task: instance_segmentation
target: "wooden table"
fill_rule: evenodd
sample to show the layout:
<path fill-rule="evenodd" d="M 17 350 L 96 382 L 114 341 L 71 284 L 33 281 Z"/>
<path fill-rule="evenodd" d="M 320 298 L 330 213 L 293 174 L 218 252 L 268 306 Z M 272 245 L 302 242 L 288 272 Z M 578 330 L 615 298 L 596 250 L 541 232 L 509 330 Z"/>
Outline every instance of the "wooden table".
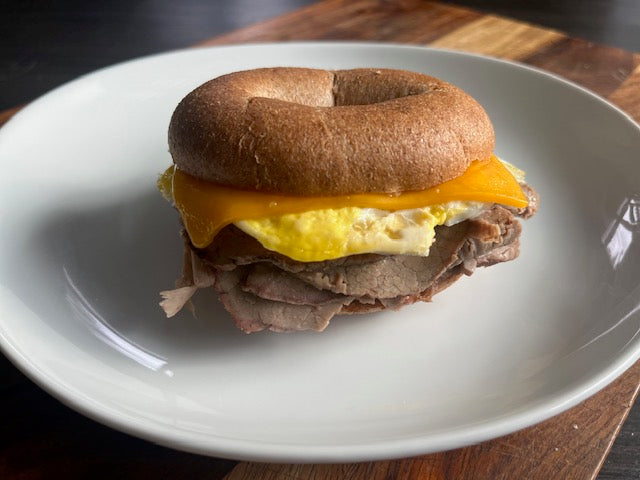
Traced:
<path fill-rule="evenodd" d="M 98 471 L 119 478 L 223 478 L 231 480 L 256 478 L 271 479 L 521 479 L 584 479 L 595 478 L 640 389 L 640 361 L 603 391 L 563 414 L 525 430 L 471 447 L 409 459 L 342 465 L 269 465 L 207 458 L 166 449 L 96 425 L 61 406 L 42 392 L 38 392 L 4 360 L 0 365 L 0 402 L 3 418 L 0 430 L 0 478 L 75 478 L 94 477 Z M 518 61 L 556 73 L 591 89 L 624 109 L 636 120 L 640 120 L 640 55 L 617 48 L 608 47 L 569 37 L 563 33 L 476 11 L 432 2 L 409 0 L 391 2 L 368 0 L 327 0 L 288 14 L 208 40 L 202 46 L 247 42 L 302 40 L 361 40 L 418 44 L 476 52 Z M 0 124 L 9 119 L 15 109 L 0 113 Z"/>

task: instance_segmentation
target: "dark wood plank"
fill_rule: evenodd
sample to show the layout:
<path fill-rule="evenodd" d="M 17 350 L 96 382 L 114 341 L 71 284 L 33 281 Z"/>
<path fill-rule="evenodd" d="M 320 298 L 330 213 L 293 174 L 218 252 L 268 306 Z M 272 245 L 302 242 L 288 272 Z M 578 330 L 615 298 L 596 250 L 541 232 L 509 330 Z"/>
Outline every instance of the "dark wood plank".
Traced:
<path fill-rule="evenodd" d="M 587 39 L 603 45 L 611 45 L 633 51 L 640 50 L 640 2 L 633 0 L 561 0 L 557 1 L 541 0 L 513 1 L 507 0 L 451 0 L 450 3 L 469 7 L 487 14 L 503 15 L 521 21 L 543 26 L 564 32 L 570 37 Z"/>
<path fill-rule="evenodd" d="M 640 54 L 636 54 L 634 57 L 634 62 L 636 66 L 633 72 L 625 80 L 609 97 L 610 100 L 629 114 L 638 122 L 640 123 Z"/>
<path fill-rule="evenodd" d="M 523 59 L 525 63 L 560 75 L 584 86 L 605 97 L 613 93 L 633 71 L 635 61 L 633 53 L 619 48 L 603 46 L 579 39 L 568 38 Z"/>
<path fill-rule="evenodd" d="M 24 107 L 22 106 L 18 106 L 11 109 L 0 112 L 0 128 L 5 123 L 14 115 L 20 110 Z"/>
<path fill-rule="evenodd" d="M 411 43 L 426 43 L 460 27 L 480 17 L 480 13 L 467 9 L 428 1 L 412 0 L 389 1 L 365 0 L 327 0 L 282 16 L 223 35 L 202 43 L 201 45 L 214 45 L 236 43 L 297 40 L 352 40 L 385 41 Z"/>

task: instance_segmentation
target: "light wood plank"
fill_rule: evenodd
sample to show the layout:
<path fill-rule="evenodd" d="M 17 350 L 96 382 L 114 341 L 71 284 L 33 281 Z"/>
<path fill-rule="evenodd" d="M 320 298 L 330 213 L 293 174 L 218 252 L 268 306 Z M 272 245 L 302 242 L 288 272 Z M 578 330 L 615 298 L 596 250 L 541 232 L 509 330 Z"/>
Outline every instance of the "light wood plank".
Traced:
<path fill-rule="evenodd" d="M 486 15 L 455 30 L 430 43 L 430 46 L 483 54 L 508 59 L 517 60 L 528 56 L 548 45 L 563 39 L 565 35 L 557 31 L 543 28 L 493 15 Z"/>
<path fill-rule="evenodd" d="M 640 122 L 640 63 L 618 88 L 609 96 L 609 100 L 624 110 L 638 122 Z M 635 56 L 640 62 L 640 55 Z"/>

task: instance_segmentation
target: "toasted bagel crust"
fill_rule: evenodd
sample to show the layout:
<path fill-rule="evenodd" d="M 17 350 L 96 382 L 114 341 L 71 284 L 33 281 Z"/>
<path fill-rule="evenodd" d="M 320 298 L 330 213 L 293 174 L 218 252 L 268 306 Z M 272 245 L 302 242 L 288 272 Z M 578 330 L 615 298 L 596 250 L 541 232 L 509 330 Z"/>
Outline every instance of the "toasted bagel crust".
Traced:
<path fill-rule="evenodd" d="M 430 188 L 462 174 L 473 160 L 489 158 L 495 148 L 493 127 L 485 111 L 472 97 L 453 85 L 426 75 L 401 70 L 365 69 L 334 71 L 297 68 L 268 68 L 238 72 L 222 76 L 205 83 L 187 95 L 176 108 L 169 127 L 169 148 L 174 161 L 181 170 L 199 178 L 228 186 L 297 195 L 333 195 L 370 192 L 393 193 Z"/>

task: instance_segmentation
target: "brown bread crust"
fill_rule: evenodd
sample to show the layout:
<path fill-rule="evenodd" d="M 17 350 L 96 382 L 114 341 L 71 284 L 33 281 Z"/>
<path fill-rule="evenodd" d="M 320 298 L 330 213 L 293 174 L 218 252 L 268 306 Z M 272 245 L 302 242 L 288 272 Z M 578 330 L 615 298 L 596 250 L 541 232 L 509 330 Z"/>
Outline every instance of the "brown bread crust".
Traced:
<path fill-rule="evenodd" d="M 173 114 L 169 129 L 169 147 L 174 161 L 180 169 L 199 178 L 228 186 L 297 195 L 334 195 L 369 192 L 395 193 L 429 188 L 461 175 L 473 160 L 489 158 L 495 148 L 493 127 L 484 109 L 470 96 L 455 86 L 430 76 L 401 70 L 365 69 L 333 71 L 298 68 L 266 68 L 233 73 L 216 78 L 198 87 L 182 100 Z"/>

